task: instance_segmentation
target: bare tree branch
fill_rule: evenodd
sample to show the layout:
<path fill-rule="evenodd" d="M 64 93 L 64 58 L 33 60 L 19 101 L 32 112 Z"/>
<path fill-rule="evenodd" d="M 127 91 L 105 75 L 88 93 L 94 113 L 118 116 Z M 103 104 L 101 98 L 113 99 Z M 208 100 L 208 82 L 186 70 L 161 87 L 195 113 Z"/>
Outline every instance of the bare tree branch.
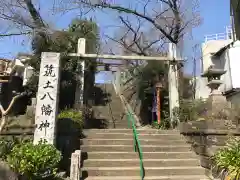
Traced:
<path fill-rule="evenodd" d="M 6 37 L 11 36 L 15 36 L 28 35 L 32 33 L 30 32 L 23 32 L 21 33 L 14 33 L 4 34 L 0 34 L 0 37 Z"/>
<path fill-rule="evenodd" d="M 3 26 L 2 25 L 1 29 L 5 29 L 1 32 L 0 33 L 0 37 L 18 36 L 21 35 L 28 35 L 32 33 L 47 32 L 48 27 L 44 22 L 40 14 L 38 9 L 35 7 L 32 0 L 2 0 L 0 4 L 0 20 Z"/>
<path fill-rule="evenodd" d="M 110 14 L 111 9 L 115 17 L 119 17 L 119 24 L 123 26 L 117 29 L 117 34 L 113 36 L 105 35 L 109 40 L 121 46 L 125 51 L 125 53 L 131 53 L 146 56 L 153 55 L 165 54 L 167 48 L 165 43 L 171 42 L 177 44 L 182 40 L 186 31 L 199 24 L 199 20 L 200 18 L 197 11 L 198 4 L 198 0 L 194 0 L 190 3 L 183 0 L 135 0 L 129 1 L 129 7 L 126 3 L 116 2 L 116 3 L 105 0 L 59 0 L 63 4 L 67 4 L 72 8 L 79 8 L 81 11 L 84 10 L 88 12 L 93 10 L 98 13 L 105 12 L 104 10 Z"/>
<path fill-rule="evenodd" d="M 118 12 L 122 12 L 128 14 L 134 15 L 143 19 L 149 22 L 150 23 L 164 35 L 170 42 L 177 43 L 178 39 L 174 39 L 168 32 L 151 17 L 143 14 L 135 10 L 128 8 L 122 6 L 112 5 L 109 3 L 104 2 L 100 3 L 91 3 L 90 1 L 86 0 L 80 0 L 80 2 L 93 7 L 97 8 L 101 7 L 102 8 L 106 8 L 118 11 Z M 166 3 L 170 5 L 172 5 L 168 2 L 164 2 Z M 176 1 L 178 0 L 173 0 Z M 178 27 L 177 25 L 176 28 Z M 176 37 L 175 35 L 174 37 Z M 146 8 L 146 5 L 145 6 Z"/>
<path fill-rule="evenodd" d="M 4 109 L 1 103 L 0 104 L 0 109 L 2 117 L 1 119 L 0 128 L 0 133 L 1 133 L 3 129 L 7 122 L 6 123 L 7 119 L 7 116 L 14 104 L 17 100 L 18 99 L 21 97 L 25 96 L 27 93 L 25 92 L 20 94 L 19 94 L 13 97 L 11 101 L 6 110 Z"/>

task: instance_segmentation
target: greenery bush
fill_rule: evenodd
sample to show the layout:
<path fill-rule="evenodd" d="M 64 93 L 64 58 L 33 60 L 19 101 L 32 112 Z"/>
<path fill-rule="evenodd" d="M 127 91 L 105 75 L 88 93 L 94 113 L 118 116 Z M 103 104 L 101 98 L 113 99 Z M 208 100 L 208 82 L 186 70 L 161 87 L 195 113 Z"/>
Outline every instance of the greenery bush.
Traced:
<path fill-rule="evenodd" d="M 219 149 L 212 158 L 213 158 L 214 164 L 216 166 L 228 172 L 228 177 L 229 175 L 230 180 L 240 179 L 240 138 L 230 138 L 227 142 L 226 147 Z"/>
<path fill-rule="evenodd" d="M 170 129 L 171 125 L 170 127 L 170 122 L 166 120 L 165 120 L 161 121 L 161 122 L 159 125 L 157 121 L 152 122 L 152 128 L 157 129 Z"/>
<path fill-rule="evenodd" d="M 190 100 L 181 101 L 180 106 L 179 108 L 175 108 L 173 113 L 175 118 L 180 120 L 180 122 L 185 122 L 197 120 L 206 116 L 208 109 L 208 102 L 204 101 L 200 99 L 201 100 L 194 100 L 190 101 Z"/>
<path fill-rule="evenodd" d="M 170 129 L 172 124 L 171 123 L 169 116 L 169 115 L 168 111 L 162 111 L 162 117 L 163 117 L 165 118 L 161 118 L 161 122 L 162 123 L 158 124 L 158 121 L 153 121 L 151 125 L 152 125 L 152 128 L 157 129 Z"/>
<path fill-rule="evenodd" d="M 67 118 L 71 119 L 79 125 L 79 128 L 83 128 L 83 123 L 84 125 L 83 119 L 83 115 L 82 111 L 81 111 L 74 109 L 67 109 L 62 111 L 61 111 L 58 116 L 58 119 L 65 119 Z"/>
<path fill-rule="evenodd" d="M 219 104 L 219 110 L 215 110 L 213 111 L 211 110 L 211 106 L 212 106 L 209 100 L 205 100 L 199 99 L 200 100 L 196 100 L 188 101 L 190 100 L 181 101 L 180 103 L 180 107 L 174 109 L 174 116 L 175 118 L 180 120 L 180 122 L 184 122 L 202 120 L 228 120 L 230 124 L 226 126 L 233 126 L 232 122 L 239 124 L 240 114 L 239 107 L 237 106 L 227 106 L 229 105 L 224 106 L 221 104 Z M 216 106 L 218 106 L 217 103 Z M 214 108 L 218 109 L 215 107 L 214 107 Z"/>
<path fill-rule="evenodd" d="M 40 179 L 51 176 L 55 176 L 57 172 L 57 167 L 62 157 L 60 151 L 57 150 L 54 146 L 54 145 L 49 144 L 48 145 L 46 141 L 40 141 L 38 145 L 37 143 L 36 145 L 31 142 L 25 142 L 14 146 L 11 152 L 7 157 L 7 162 L 14 172 L 18 173 L 18 174 L 23 176 L 30 180 L 36 179 Z"/>
<path fill-rule="evenodd" d="M 7 157 L 11 152 L 15 145 L 20 144 L 21 140 L 20 142 L 19 138 L 12 137 L 9 139 L 5 139 L 7 138 L 0 139 L 0 159 L 4 160 L 5 161 Z"/>

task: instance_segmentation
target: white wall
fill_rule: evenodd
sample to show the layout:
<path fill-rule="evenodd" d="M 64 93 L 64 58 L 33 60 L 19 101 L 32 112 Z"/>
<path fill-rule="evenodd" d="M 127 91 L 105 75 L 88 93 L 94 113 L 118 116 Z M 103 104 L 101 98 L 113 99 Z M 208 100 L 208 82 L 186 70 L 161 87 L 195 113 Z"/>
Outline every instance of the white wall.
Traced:
<path fill-rule="evenodd" d="M 23 75 L 23 85 L 26 85 L 29 79 L 30 79 L 34 72 L 34 69 L 33 68 L 29 66 L 25 66 L 24 72 Z"/>
<path fill-rule="evenodd" d="M 195 98 L 198 99 L 207 99 L 209 97 L 210 93 L 210 89 L 207 85 L 208 82 L 207 79 L 208 78 L 198 77 L 196 79 L 196 87 Z"/>
<path fill-rule="evenodd" d="M 220 87 L 221 92 L 225 92 L 231 90 L 233 89 L 231 88 L 240 88 L 240 41 L 237 41 L 222 53 L 220 57 L 213 57 L 212 58 L 211 53 L 215 53 L 220 49 L 226 45 L 230 42 L 229 40 L 225 40 L 223 41 L 210 41 L 206 43 L 203 44 L 203 55 L 203 70 L 205 71 L 210 67 L 208 66 L 213 65 L 217 68 L 225 70 L 226 72 L 225 74 L 221 76 L 221 81 L 222 79 L 223 83 Z"/>
<path fill-rule="evenodd" d="M 213 41 L 209 41 L 202 44 L 202 72 L 206 71 L 209 67 L 209 66 L 213 65 L 212 58 L 212 57 L 211 53 L 215 53 L 225 46 L 232 42 L 232 40 L 211 40 Z"/>
<path fill-rule="evenodd" d="M 220 57 L 215 58 L 211 56 L 211 53 L 215 53 L 220 49 L 229 43 L 231 41 L 218 41 L 218 43 L 215 41 L 210 41 L 208 42 L 203 44 L 203 71 L 205 71 L 210 67 L 208 66 L 213 65 L 217 68 L 219 68 L 225 70 L 226 72 L 225 74 L 221 76 L 221 81 L 222 79 L 223 83 L 220 87 L 220 89 L 224 94 L 224 92 L 232 90 L 234 88 L 240 88 L 240 41 L 237 41 L 222 53 Z M 207 86 L 206 88 L 207 83 L 207 79 L 199 77 L 197 80 L 197 83 L 196 98 L 205 98 L 209 96 L 210 90 Z M 229 98 L 229 102 L 230 101 L 234 103 L 240 103 L 240 94 L 237 94 Z"/>
<path fill-rule="evenodd" d="M 226 71 L 226 73 L 221 76 L 221 81 L 222 79 L 223 83 L 220 87 L 221 88 L 219 88 L 222 93 L 223 91 L 223 93 L 227 91 L 232 90 L 232 86 L 231 75 L 230 65 L 229 63 L 230 61 L 229 56 L 230 50 L 228 49 L 226 49 L 221 55 L 219 58 L 219 59 L 213 61 L 219 61 L 217 62 L 216 63 L 218 68 L 222 69 Z"/>
<path fill-rule="evenodd" d="M 240 88 L 240 41 L 238 41 L 233 44 L 233 45 L 229 50 L 230 66 L 231 77 L 232 83 L 232 88 Z"/>
<path fill-rule="evenodd" d="M 223 53 L 218 60 L 218 62 L 217 62 L 220 68 L 224 69 L 226 72 L 221 78 L 221 79 L 223 82 L 224 83 L 220 86 L 220 90 L 223 92 L 229 91 L 235 88 L 240 88 L 240 41 L 238 41 L 236 42 L 226 50 Z"/>

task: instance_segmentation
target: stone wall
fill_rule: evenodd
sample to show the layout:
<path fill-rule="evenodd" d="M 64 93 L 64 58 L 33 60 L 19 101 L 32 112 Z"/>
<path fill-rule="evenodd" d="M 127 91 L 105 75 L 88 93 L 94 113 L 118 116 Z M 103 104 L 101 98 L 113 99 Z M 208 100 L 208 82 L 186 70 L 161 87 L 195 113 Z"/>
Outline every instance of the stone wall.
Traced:
<path fill-rule="evenodd" d="M 185 123 L 181 123 L 179 127 L 181 134 L 185 137 L 186 141 L 192 145 L 192 149 L 195 153 L 199 155 L 201 160 L 201 165 L 206 168 L 210 169 L 211 167 L 212 162 L 210 158 L 216 151 L 218 149 L 224 146 L 225 145 L 227 140 L 232 136 L 236 136 L 240 137 L 240 130 L 236 128 L 229 128 L 224 121 L 225 120 L 218 120 L 214 121 L 196 121 Z"/>
<path fill-rule="evenodd" d="M 18 180 L 18 177 L 17 176 L 10 168 L 5 162 L 0 161 L 0 180 Z"/>

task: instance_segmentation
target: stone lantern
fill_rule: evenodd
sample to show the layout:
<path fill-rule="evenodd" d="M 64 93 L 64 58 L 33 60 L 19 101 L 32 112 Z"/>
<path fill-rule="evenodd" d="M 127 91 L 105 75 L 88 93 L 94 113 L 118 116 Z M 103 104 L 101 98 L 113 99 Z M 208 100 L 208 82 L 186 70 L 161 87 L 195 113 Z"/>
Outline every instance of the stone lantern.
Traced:
<path fill-rule="evenodd" d="M 231 118 L 231 112 L 230 107 L 231 109 L 231 103 L 229 103 L 226 99 L 226 98 L 219 89 L 220 85 L 224 82 L 220 79 L 222 75 L 226 73 L 226 71 L 221 69 L 218 69 L 214 67 L 210 67 L 202 76 L 203 77 L 207 77 L 208 81 L 207 87 L 208 86 L 211 90 L 211 92 L 208 99 L 210 107 L 209 106 L 207 110 L 211 112 L 212 114 L 212 121 L 205 121 L 208 123 L 204 125 L 207 126 L 210 130 L 210 128 L 215 129 L 225 129 L 227 130 L 235 128 L 235 124 L 234 124 L 232 119 L 228 119 Z"/>
<path fill-rule="evenodd" d="M 211 67 L 201 76 L 203 77 L 207 77 L 208 81 L 207 87 L 208 86 L 211 90 L 211 92 L 210 97 L 209 97 L 213 104 L 214 103 L 221 103 L 226 102 L 226 100 L 225 96 L 223 96 L 221 91 L 219 89 L 220 85 L 223 83 L 221 79 L 220 81 L 221 76 L 226 73 L 226 71 L 212 67 Z"/>
<path fill-rule="evenodd" d="M 208 127 L 212 127 L 218 129 L 218 128 L 222 129 L 229 128 L 229 123 L 231 124 L 228 118 L 226 117 L 229 117 L 231 113 L 229 110 L 230 106 L 231 107 L 230 103 L 226 100 L 226 98 L 219 89 L 220 85 L 223 83 L 220 79 L 222 75 L 226 73 L 226 71 L 212 67 L 211 67 L 201 76 L 209 78 L 208 79 L 208 83 L 207 86 L 211 89 L 211 93 L 209 97 L 209 105 L 210 105 L 209 109 L 212 114 L 212 119 L 214 116 L 214 121 L 211 122 L 213 123 L 212 125 L 208 124 Z"/>

